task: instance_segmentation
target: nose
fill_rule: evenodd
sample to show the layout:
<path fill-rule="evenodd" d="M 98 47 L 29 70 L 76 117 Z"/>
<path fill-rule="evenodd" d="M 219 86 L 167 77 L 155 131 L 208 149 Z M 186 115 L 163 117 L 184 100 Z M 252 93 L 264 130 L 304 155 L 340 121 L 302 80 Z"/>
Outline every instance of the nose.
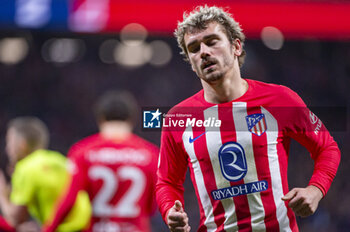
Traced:
<path fill-rule="evenodd" d="M 200 54 L 201 58 L 206 58 L 204 57 L 210 56 L 209 49 L 209 48 L 205 43 L 201 43 L 200 46 Z"/>

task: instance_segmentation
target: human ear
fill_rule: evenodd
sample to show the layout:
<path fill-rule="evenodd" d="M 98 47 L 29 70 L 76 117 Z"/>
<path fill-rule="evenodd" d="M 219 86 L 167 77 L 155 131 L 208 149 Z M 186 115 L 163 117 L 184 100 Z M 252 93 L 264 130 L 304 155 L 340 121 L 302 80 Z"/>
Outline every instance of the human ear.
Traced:
<path fill-rule="evenodd" d="M 240 56 L 241 55 L 243 50 L 241 41 L 239 39 L 235 39 L 233 43 L 233 51 L 236 56 Z"/>

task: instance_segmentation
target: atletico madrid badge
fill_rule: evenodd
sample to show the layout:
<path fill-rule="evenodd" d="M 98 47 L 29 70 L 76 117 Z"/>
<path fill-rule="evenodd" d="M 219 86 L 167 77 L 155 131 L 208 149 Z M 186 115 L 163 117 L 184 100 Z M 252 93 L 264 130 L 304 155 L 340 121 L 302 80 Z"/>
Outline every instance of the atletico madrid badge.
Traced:
<path fill-rule="evenodd" d="M 260 136 L 267 130 L 267 126 L 264 114 L 254 114 L 246 116 L 246 120 L 248 128 L 249 131 L 254 134 L 258 136 Z"/>

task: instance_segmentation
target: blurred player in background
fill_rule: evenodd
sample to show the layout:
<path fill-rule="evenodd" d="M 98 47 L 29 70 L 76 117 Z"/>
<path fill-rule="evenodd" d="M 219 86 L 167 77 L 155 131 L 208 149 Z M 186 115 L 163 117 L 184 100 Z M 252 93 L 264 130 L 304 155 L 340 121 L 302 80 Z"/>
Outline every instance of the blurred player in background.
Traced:
<path fill-rule="evenodd" d="M 14 227 L 16 227 L 27 220 L 30 215 L 41 224 L 47 223 L 52 218 L 56 202 L 61 197 L 68 185 L 70 176 L 67 167 L 67 159 L 60 153 L 46 149 L 49 142 L 49 133 L 47 127 L 42 121 L 35 117 L 20 117 L 14 119 L 9 122 L 6 138 L 6 150 L 9 157 L 10 164 L 15 167 L 11 179 L 12 189 L 9 197 L 6 182 L 3 172 L 0 172 L 0 204 L 1 210 L 7 222 Z M 91 207 L 88 196 L 85 192 L 80 192 L 71 211 L 58 227 L 57 231 L 78 231 L 83 229 L 88 226 L 91 214 Z"/>
<path fill-rule="evenodd" d="M 106 93 L 98 100 L 95 110 L 96 117 L 99 128 L 99 133 L 90 136 L 73 145 L 68 155 L 72 163 L 73 179 L 68 193 L 61 205 L 52 224 L 47 226 L 45 231 L 53 231 L 62 220 L 72 205 L 78 191 L 84 189 L 89 193 L 93 206 L 93 216 L 91 222 L 91 231 L 96 232 L 146 232 L 150 231 L 150 216 L 156 208 L 154 192 L 156 177 L 157 162 L 159 151 L 157 147 L 132 133 L 135 118 L 137 114 L 137 104 L 131 93 L 111 91 Z"/>
<path fill-rule="evenodd" d="M 200 79 L 203 90 L 182 102 L 172 109 L 171 113 L 176 114 L 179 108 L 188 107 L 197 111 L 195 120 L 200 119 L 204 120 L 214 118 L 222 121 L 218 129 L 209 131 L 206 127 L 193 126 L 163 130 L 161 142 L 160 164 L 158 170 L 158 180 L 156 189 L 157 201 L 162 215 L 171 231 L 189 231 L 188 217 L 183 208 L 183 185 L 187 168 L 190 168 L 191 176 L 196 192 L 201 214 L 199 231 L 298 231 L 295 214 L 304 217 L 314 213 L 320 201 L 326 194 L 336 173 L 340 160 L 340 152 L 336 143 L 320 120 L 308 109 L 300 97 L 287 87 L 241 78 L 240 68 L 243 64 L 245 53 L 243 46 L 245 37 L 238 23 L 226 12 L 219 7 L 199 7 L 188 15 L 184 15 L 184 21 L 179 23 L 175 34 L 183 53 Z M 293 138 L 309 150 L 314 161 L 314 171 L 308 186 L 303 188 L 288 189 L 287 171 L 290 139 Z"/>

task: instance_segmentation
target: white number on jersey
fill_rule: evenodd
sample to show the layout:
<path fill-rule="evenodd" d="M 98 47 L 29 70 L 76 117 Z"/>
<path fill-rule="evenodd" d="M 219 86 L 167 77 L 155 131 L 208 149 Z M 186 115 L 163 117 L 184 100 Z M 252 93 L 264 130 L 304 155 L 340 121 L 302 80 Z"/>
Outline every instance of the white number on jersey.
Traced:
<path fill-rule="evenodd" d="M 146 186 L 146 178 L 143 172 L 139 168 L 131 166 L 123 166 L 119 168 L 115 173 L 111 168 L 104 166 L 94 166 L 89 169 L 88 175 L 92 180 L 96 180 L 101 179 L 103 183 L 101 188 L 92 202 L 93 206 L 93 215 L 100 217 L 128 217 L 133 218 L 139 216 L 140 208 L 137 203 L 144 191 Z M 131 185 L 116 205 L 109 204 L 110 201 L 116 193 L 118 188 L 119 181 L 129 180 L 131 181 Z"/>

